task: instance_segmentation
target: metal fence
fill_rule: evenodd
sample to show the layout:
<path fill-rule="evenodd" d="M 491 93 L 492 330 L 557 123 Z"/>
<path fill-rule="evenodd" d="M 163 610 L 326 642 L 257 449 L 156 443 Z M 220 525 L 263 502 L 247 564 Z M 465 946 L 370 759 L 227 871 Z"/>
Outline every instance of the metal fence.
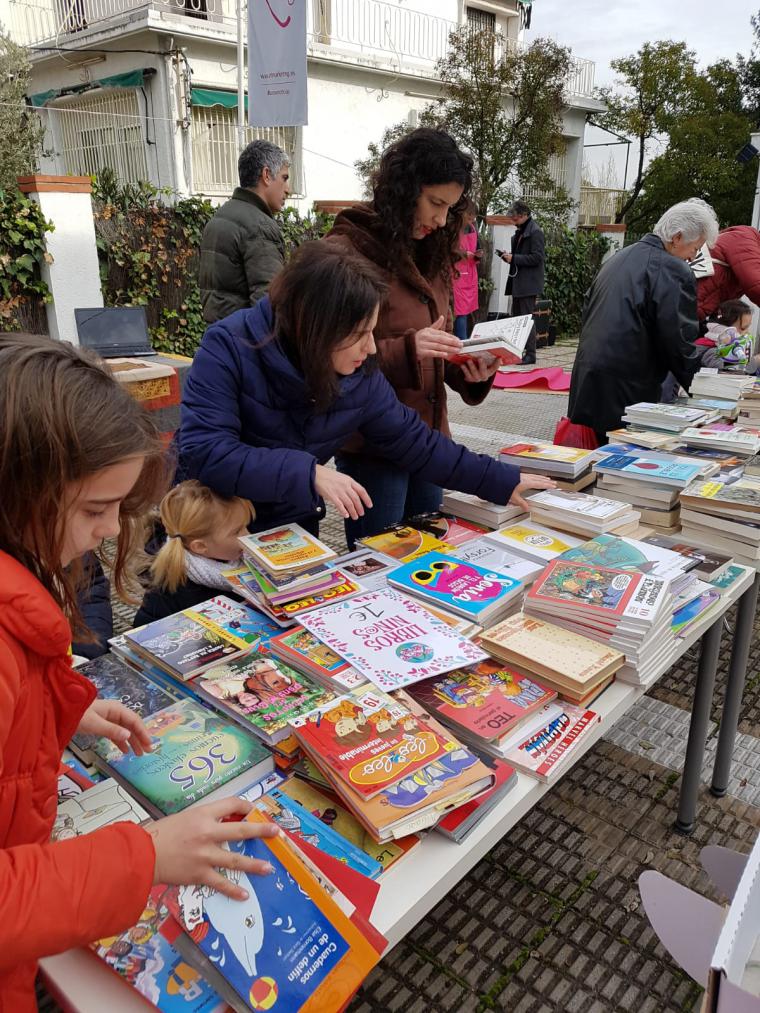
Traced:
<path fill-rule="evenodd" d="M 590 225 L 614 223 L 626 197 L 626 191 L 619 189 L 588 186 L 581 186 L 580 193 L 579 216 L 578 225 Z"/>

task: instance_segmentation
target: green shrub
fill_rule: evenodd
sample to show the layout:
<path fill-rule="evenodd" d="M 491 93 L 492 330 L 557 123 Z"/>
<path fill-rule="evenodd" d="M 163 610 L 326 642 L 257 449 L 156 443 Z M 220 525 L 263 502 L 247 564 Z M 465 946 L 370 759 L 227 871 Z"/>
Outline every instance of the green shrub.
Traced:
<path fill-rule="evenodd" d="M 45 250 L 45 234 L 53 229 L 53 225 L 45 219 L 37 203 L 16 189 L 0 190 L 0 330 L 25 330 L 43 334 L 47 329 L 44 306 L 51 298 L 49 290 L 41 275 L 41 265 L 52 260 Z"/>
<path fill-rule="evenodd" d="M 610 246 L 609 240 L 595 231 L 573 230 L 561 228 L 547 235 L 546 252 L 546 274 L 544 290 L 545 297 L 552 300 L 552 317 L 560 337 L 575 337 L 579 335 L 585 294 L 599 269 L 604 255 Z"/>

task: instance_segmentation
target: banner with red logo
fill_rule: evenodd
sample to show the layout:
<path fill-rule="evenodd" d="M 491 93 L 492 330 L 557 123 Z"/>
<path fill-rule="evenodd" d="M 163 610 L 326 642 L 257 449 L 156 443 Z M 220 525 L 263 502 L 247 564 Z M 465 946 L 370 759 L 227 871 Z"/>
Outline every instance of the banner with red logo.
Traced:
<path fill-rule="evenodd" d="M 307 123 L 306 0 L 248 0 L 248 121 L 251 126 L 264 127 L 303 125 Z"/>

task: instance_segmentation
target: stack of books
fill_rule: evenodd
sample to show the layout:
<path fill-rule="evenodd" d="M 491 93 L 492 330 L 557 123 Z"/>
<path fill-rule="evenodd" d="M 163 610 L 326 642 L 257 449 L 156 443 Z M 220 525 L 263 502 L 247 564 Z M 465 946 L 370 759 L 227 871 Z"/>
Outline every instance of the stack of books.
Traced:
<path fill-rule="evenodd" d="M 735 420 L 738 415 L 738 405 L 735 401 L 725 399 L 704 397 L 700 398 L 696 397 L 684 396 L 676 399 L 675 404 L 693 408 L 701 409 L 713 412 L 717 412 L 720 418 L 731 420 Z"/>
<path fill-rule="evenodd" d="M 676 434 L 643 429 L 635 426 L 608 431 L 606 435 L 611 444 L 631 444 L 645 449 L 656 450 L 670 450 L 678 444 L 678 438 Z M 602 447 L 601 452 L 606 448 Z"/>
<path fill-rule="evenodd" d="M 738 564 L 756 567 L 760 566 L 760 478 L 745 477 L 731 483 L 709 482 L 698 482 L 686 488 L 681 495 L 682 507 L 682 529 L 680 537 L 685 541 L 700 548 L 705 547 L 730 554 Z"/>
<path fill-rule="evenodd" d="M 399 562 L 409 562 L 432 550 L 447 552 L 453 547 L 429 532 L 423 531 L 407 524 L 397 524 L 376 535 L 367 537 L 359 540 L 360 544 L 367 548 L 391 558 Z"/>
<path fill-rule="evenodd" d="M 663 430 L 667 432 L 678 433 L 689 427 L 703 424 L 719 417 L 718 411 L 672 404 L 642 402 L 627 407 L 623 420 L 628 424 L 646 429 Z"/>
<path fill-rule="evenodd" d="M 460 740 L 497 758 L 502 757 L 502 743 L 541 709 L 556 698 L 557 693 L 531 678 L 495 660 L 489 659 L 475 665 L 415 684 L 409 691 L 410 695 L 433 716 L 452 729 Z"/>
<path fill-rule="evenodd" d="M 442 510 L 464 520 L 468 520 L 476 524 L 483 525 L 489 529 L 493 529 L 503 526 L 509 522 L 525 515 L 520 506 L 494 504 L 475 495 L 452 491 L 446 491 L 443 496 L 442 505 Z"/>
<path fill-rule="evenodd" d="M 695 576 L 704 581 L 710 582 L 718 579 L 724 575 L 733 562 L 733 557 L 724 553 L 704 547 L 698 547 L 690 544 L 678 538 L 664 536 L 657 534 L 652 534 L 641 539 L 642 543 L 652 545 L 663 548 L 692 560 L 694 565 L 691 571 Z"/>
<path fill-rule="evenodd" d="M 455 549 L 480 537 L 491 528 L 443 512 L 437 511 L 409 518 L 408 523 L 419 530 L 430 533 L 447 545 Z"/>
<path fill-rule="evenodd" d="M 726 372 L 720 372 L 716 369 L 702 369 L 694 376 L 689 392 L 695 397 L 717 398 L 737 403 L 749 391 L 754 387 L 754 377 Z"/>
<path fill-rule="evenodd" d="M 525 522 L 512 525 L 484 536 L 484 541 L 498 548 L 506 549 L 531 563 L 543 566 L 569 549 L 580 543 L 580 539 L 531 522 Z"/>
<path fill-rule="evenodd" d="M 752 432 L 737 426 L 730 426 L 724 424 L 702 428 L 687 429 L 681 434 L 681 438 L 687 446 L 714 449 L 748 457 L 758 453 L 760 449 L 760 438 Z"/>
<path fill-rule="evenodd" d="M 680 503 L 678 490 L 651 486 L 647 484 L 630 482 L 608 475 L 600 475 L 597 484 L 597 489 L 605 498 L 615 500 L 633 507 L 640 513 L 640 524 L 664 534 L 674 534 L 680 530 Z"/>
<path fill-rule="evenodd" d="M 430 552 L 410 563 L 405 564 L 392 572 L 387 579 L 390 585 L 422 601 L 482 626 L 492 625 L 518 607 L 524 587 L 519 581 L 470 562 L 464 562 L 455 555 Z"/>
<path fill-rule="evenodd" d="M 304 751 L 354 815 L 377 842 L 392 840 L 434 825 L 451 806 L 461 804 L 493 786 L 493 776 L 481 761 L 405 694 L 389 695 L 370 685 L 357 689 L 295 721 L 292 726 Z"/>
<path fill-rule="evenodd" d="M 608 534 L 600 534 L 565 553 L 561 559 L 583 564 L 591 568 L 599 566 L 622 570 L 629 570 L 650 575 L 665 580 L 673 594 L 680 594 L 694 578 L 691 572 L 697 565 L 695 559 L 661 546 L 652 540 L 637 540 L 629 536 L 621 537 Z"/>
<path fill-rule="evenodd" d="M 629 481 L 671 488 L 681 489 L 703 474 L 705 466 L 703 463 L 687 463 L 676 460 L 665 460 L 660 457 L 642 453 L 638 455 L 618 455 L 612 454 L 595 461 L 593 470 L 602 475 L 609 474 Z"/>
<path fill-rule="evenodd" d="M 606 532 L 622 535 L 633 533 L 639 526 L 640 514 L 627 505 L 616 500 L 579 492 L 566 492 L 559 490 L 545 490 L 532 494 L 529 499 L 531 520 L 551 527 L 581 535 L 589 535 Z"/>
<path fill-rule="evenodd" d="M 667 580 L 631 570 L 616 569 L 563 559 L 559 559 L 549 564 L 530 589 L 525 600 L 525 611 L 605 644 L 625 654 L 628 665 L 638 680 L 644 683 L 655 675 L 663 660 L 671 655 L 674 643 L 671 622 L 674 609 L 674 597 Z"/>
<path fill-rule="evenodd" d="M 527 587 L 543 568 L 544 562 L 527 559 L 483 537 L 458 548 L 456 554 L 458 560 L 488 569 L 490 571 L 510 577 Z"/>
<path fill-rule="evenodd" d="M 760 427 L 760 378 L 753 378 L 753 385 L 744 390 L 737 404 L 738 418 L 741 424 L 746 424 L 755 427 Z"/>
<path fill-rule="evenodd" d="M 362 584 L 331 564 L 337 555 L 334 551 L 295 523 L 278 528 L 252 534 L 240 538 L 246 565 L 224 573 L 236 590 L 282 626 L 290 625 L 298 616 L 329 603 L 350 597 L 365 589 Z"/>
<path fill-rule="evenodd" d="M 499 454 L 499 459 L 518 468 L 524 472 L 549 476 L 556 480 L 559 487 L 569 491 L 578 491 L 593 483 L 594 479 L 591 470 L 594 459 L 594 452 L 561 446 L 544 441 L 527 440 L 502 448 Z"/>
<path fill-rule="evenodd" d="M 364 684 L 366 680 L 354 668 L 302 626 L 297 625 L 272 638 L 268 644 L 268 649 L 271 653 L 307 675 L 324 687 L 339 694 Z"/>
<path fill-rule="evenodd" d="M 510 666 L 514 671 L 525 674 L 572 703 L 584 705 L 592 701 L 612 680 L 615 674 L 626 662 L 620 650 L 599 643 L 590 638 L 534 616 L 518 613 L 485 632 L 480 639 L 481 644 L 494 657 Z"/>
<path fill-rule="evenodd" d="M 330 564 L 333 568 L 338 569 L 349 578 L 362 584 L 364 589 L 368 591 L 376 590 L 387 586 L 387 574 L 398 565 L 398 561 L 381 553 L 363 547 L 338 557 Z"/>

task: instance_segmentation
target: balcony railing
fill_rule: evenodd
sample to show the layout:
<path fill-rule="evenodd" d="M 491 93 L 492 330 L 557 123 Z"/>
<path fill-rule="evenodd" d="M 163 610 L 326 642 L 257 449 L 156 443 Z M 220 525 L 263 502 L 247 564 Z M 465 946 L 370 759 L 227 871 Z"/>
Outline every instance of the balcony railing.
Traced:
<path fill-rule="evenodd" d="M 622 207 L 627 194 L 626 190 L 589 186 L 581 186 L 578 225 L 610 224 L 615 222 L 616 216 Z"/>
<path fill-rule="evenodd" d="M 383 61 L 397 69 L 416 68 L 417 72 L 430 74 L 436 61 L 447 53 L 449 34 L 459 26 L 454 22 L 377 0 L 308 0 L 308 49 L 311 55 L 331 55 L 364 62 Z M 185 19 L 231 35 L 236 31 L 236 0 L 10 0 L 8 28 L 15 41 L 27 46 L 58 45 L 63 37 L 69 45 L 74 38 L 82 39 L 108 27 L 108 22 L 139 11 L 165 18 Z M 590 97 L 593 93 L 595 64 L 591 61 L 573 57 L 567 88 L 568 97 Z M 517 45 L 511 39 L 506 44 Z"/>

